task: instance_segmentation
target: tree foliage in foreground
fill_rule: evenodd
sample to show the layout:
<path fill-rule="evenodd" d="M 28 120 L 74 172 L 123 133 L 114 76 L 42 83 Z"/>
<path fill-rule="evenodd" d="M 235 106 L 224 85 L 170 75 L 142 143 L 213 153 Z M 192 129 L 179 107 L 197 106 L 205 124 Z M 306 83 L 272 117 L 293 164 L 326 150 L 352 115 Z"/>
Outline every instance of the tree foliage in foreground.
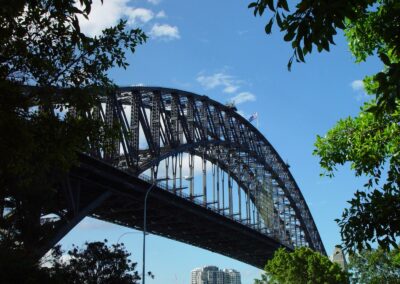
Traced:
<path fill-rule="evenodd" d="M 342 270 L 338 264 L 332 262 L 325 256 L 306 247 L 300 247 L 302 248 L 297 248 L 292 252 L 287 252 L 284 248 L 277 249 L 272 260 L 268 261 L 264 269 L 266 274 L 262 275 L 262 280 L 256 280 L 255 284 L 267 283 L 290 284 L 295 283 L 302 284 L 319 283 L 336 284 L 349 283 L 348 278 L 348 274 Z"/>
<path fill-rule="evenodd" d="M 361 250 L 365 247 L 370 248 L 370 242 L 377 242 L 385 248 L 396 245 L 396 240 L 400 232 L 400 145 L 400 108 L 391 114 L 387 114 L 377 117 L 366 110 L 374 103 L 364 105 L 358 117 L 342 119 L 323 137 L 317 137 L 315 154 L 321 157 L 320 163 L 331 177 L 337 165 L 342 165 L 347 162 L 351 161 L 351 167 L 357 176 L 367 176 L 368 180 L 364 187 L 368 190 L 357 190 L 353 198 L 349 202 L 351 208 L 345 209 L 341 220 L 337 220 L 341 228 L 341 233 L 345 244 L 348 248 Z"/>
<path fill-rule="evenodd" d="M 382 249 L 383 248 L 377 248 L 379 249 L 364 250 L 359 253 L 350 255 L 349 260 L 349 269 L 351 272 L 351 283 L 386 284 L 396 284 L 400 283 L 400 252 L 397 248 L 389 252 Z"/>
<path fill-rule="evenodd" d="M 137 284 L 140 279 L 138 272 L 135 270 L 136 266 L 129 258 L 130 254 L 126 250 L 123 244 L 108 245 L 106 240 L 103 242 L 95 242 L 87 243 L 81 248 L 75 246 L 66 253 L 58 246 L 53 249 L 50 255 L 42 259 L 41 264 L 29 258 L 24 257 L 25 251 L 20 249 L 14 250 L 3 247 L 0 253 L 0 276 L 1 282 L 6 284 L 17 283 L 31 283 L 88 284 L 108 284 L 112 283 L 133 284 Z"/>
<path fill-rule="evenodd" d="M 366 61 L 369 57 L 378 55 L 383 65 L 382 71 L 364 78 L 364 85 L 367 92 L 375 97 L 363 107 L 358 117 L 340 120 L 335 127 L 328 132 L 326 136 L 317 138 L 315 154 L 319 156 L 321 166 L 326 170 L 325 174 L 332 177 L 337 166 L 349 162 L 357 176 L 367 176 L 368 180 L 363 190 L 357 190 L 353 199 L 349 202 L 351 207 L 344 211 L 342 219 L 338 220 L 345 246 L 349 249 L 360 249 L 370 246 L 370 242 L 377 242 L 386 249 L 395 244 L 395 239 L 400 236 L 400 166 L 399 161 L 400 147 L 399 143 L 400 63 L 400 2 L 396 0 L 344 0 L 330 1 L 320 0 L 314 1 L 302 0 L 290 8 L 286 0 L 258 0 L 249 4 L 255 15 L 264 15 L 267 10 L 269 17 L 265 30 L 267 34 L 271 33 L 274 22 L 284 34 L 284 40 L 291 43 L 293 50 L 288 66 L 290 68 L 294 59 L 299 62 L 305 62 L 304 57 L 315 49 L 319 52 L 330 50 L 338 30 L 344 30 L 350 49 L 357 62 Z"/>
<path fill-rule="evenodd" d="M 127 252 L 123 244 L 120 243 L 109 246 L 107 244 L 107 239 L 103 242 L 99 242 L 85 243 L 84 247 L 80 248 L 75 246 L 63 256 L 63 252 L 59 246 L 54 249 L 52 255 L 50 262 L 50 267 L 46 269 L 53 279 L 62 279 L 63 283 L 89 284 L 93 283 L 100 284 L 117 283 L 126 284 L 130 283 L 135 284 L 140 280 L 139 273 L 135 271 L 136 265 L 129 259 L 130 253 Z"/>
<path fill-rule="evenodd" d="M 126 30 L 126 21 L 120 21 L 116 26 L 107 28 L 97 37 L 88 37 L 80 31 L 78 16 L 88 17 L 91 9 L 92 0 L 17 0 L 1 2 L 0 11 L 0 199 L 0 240 L 8 246 L 21 248 L 33 255 L 43 239 L 52 229 L 52 224 L 41 224 L 41 216 L 50 212 L 57 213 L 57 207 L 54 202 L 57 192 L 57 185 L 66 175 L 71 166 L 75 164 L 77 159 L 76 152 L 88 150 L 88 136 L 92 143 L 100 143 L 104 135 L 112 132 L 96 120 L 80 114 L 88 111 L 98 102 L 99 96 L 106 96 L 114 86 L 106 73 L 114 66 L 125 68 L 128 64 L 126 60 L 126 52 L 134 52 L 137 45 L 142 44 L 147 38 L 140 29 Z M 65 108 L 73 108 L 75 112 L 64 113 Z M 27 90 L 26 84 L 34 87 Z"/>

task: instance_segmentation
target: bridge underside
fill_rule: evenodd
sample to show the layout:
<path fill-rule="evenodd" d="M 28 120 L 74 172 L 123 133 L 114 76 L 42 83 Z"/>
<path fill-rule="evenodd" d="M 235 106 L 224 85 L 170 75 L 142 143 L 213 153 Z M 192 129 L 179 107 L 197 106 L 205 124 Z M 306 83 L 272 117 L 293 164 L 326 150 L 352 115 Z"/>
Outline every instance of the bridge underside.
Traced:
<path fill-rule="evenodd" d="M 225 217 L 215 212 L 160 188 L 154 188 L 148 200 L 147 230 L 152 233 L 199 247 L 228 256 L 262 269 L 265 265 L 267 260 L 271 258 L 275 250 L 281 246 L 278 242 L 240 223 Z M 88 157 L 82 157 L 80 167 L 71 172 L 71 178 L 80 183 L 80 203 L 87 204 L 97 195 L 98 196 L 109 190 L 112 194 L 99 205 L 90 215 L 95 218 L 131 228 L 142 230 L 143 220 L 143 206 L 144 194 L 151 184 L 99 161 Z"/>

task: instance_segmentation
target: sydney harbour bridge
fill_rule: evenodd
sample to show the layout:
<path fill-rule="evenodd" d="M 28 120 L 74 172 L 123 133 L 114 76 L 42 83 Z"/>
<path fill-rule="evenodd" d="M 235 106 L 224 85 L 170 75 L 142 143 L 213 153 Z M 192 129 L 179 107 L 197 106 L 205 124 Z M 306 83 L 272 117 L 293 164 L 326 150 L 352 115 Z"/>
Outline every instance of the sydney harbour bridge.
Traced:
<path fill-rule="evenodd" d="M 285 247 L 290 250 L 300 246 L 306 246 L 326 255 L 323 244 L 307 204 L 287 165 L 268 141 L 249 121 L 238 114 L 233 106 L 224 105 L 204 96 L 180 90 L 155 87 L 122 87 L 114 94 L 105 98 L 87 115 L 101 120 L 110 127 L 117 125 L 118 135 L 107 138 L 102 147 L 94 146 L 86 153 L 81 153 L 79 165 L 73 169 L 67 182 L 63 183 L 59 211 L 53 212 L 59 218 L 54 227 L 57 233 L 46 241 L 43 252 L 55 244 L 86 216 L 139 230 L 143 229 L 143 201 L 147 189 L 154 187 L 148 200 L 147 213 L 147 231 L 162 236 L 222 254 L 261 268 L 279 247 Z"/>

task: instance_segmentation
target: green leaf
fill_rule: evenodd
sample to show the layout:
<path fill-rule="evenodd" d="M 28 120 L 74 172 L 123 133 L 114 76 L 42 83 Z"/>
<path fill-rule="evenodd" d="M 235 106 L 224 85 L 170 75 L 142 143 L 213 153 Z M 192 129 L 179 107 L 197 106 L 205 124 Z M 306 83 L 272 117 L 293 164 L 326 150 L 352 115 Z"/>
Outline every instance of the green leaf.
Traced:
<path fill-rule="evenodd" d="M 265 27 L 265 32 L 268 34 L 272 33 L 271 32 L 272 27 L 273 23 L 273 18 L 271 18 L 267 25 Z"/>
<path fill-rule="evenodd" d="M 283 25 L 282 27 L 282 21 L 279 13 L 280 12 L 276 13 L 276 18 L 278 26 L 282 29 Z"/>
<path fill-rule="evenodd" d="M 274 1 L 275 0 L 267 0 L 268 2 L 267 1 L 268 6 L 271 11 L 275 12 Z"/>
<path fill-rule="evenodd" d="M 388 56 L 384 53 L 379 53 L 379 57 L 385 65 L 389 66 L 390 64 L 391 66 L 391 62 Z"/>
<path fill-rule="evenodd" d="M 330 49 L 329 48 L 329 44 L 328 40 L 324 39 L 322 39 L 322 45 L 323 49 L 326 49 L 324 50 L 329 51 Z"/>
<path fill-rule="evenodd" d="M 284 36 L 284 40 L 288 42 L 289 41 L 290 41 L 295 37 L 295 33 L 293 32 L 289 32 Z"/>
<path fill-rule="evenodd" d="M 296 49 L 298 57 L 298 58 L 301 62 L 305 62 L 302 49 L 301 49 L 299 45 Z"/>
<path fill-rule="evenodd" d="M 261 17 L 264 12 L 265 10 L 265 5 L 260 5 L 257 7 L 255 8 L 258 9 L 258 12 Z"/>
<path fill-rule="evenodd" d="M 278 2 L 278 6 L 282 7 L 282 8 L 288 12 L 289 12 L 289 8 L 286 0 L 279 0 Z"/>
<path fill-rule="evenodd" d="M 253 2 L 249 4 L 248 7 L 248 8 L 252 8 L 257 6 L 259 4 L 257 2 Z"/>
<path fill-rule="evenodd" d="M 294 56 L 294 54 L 289 60 L 287 65 L 288 71 L 291 71 L 291 67 L 293 62 Z"/>

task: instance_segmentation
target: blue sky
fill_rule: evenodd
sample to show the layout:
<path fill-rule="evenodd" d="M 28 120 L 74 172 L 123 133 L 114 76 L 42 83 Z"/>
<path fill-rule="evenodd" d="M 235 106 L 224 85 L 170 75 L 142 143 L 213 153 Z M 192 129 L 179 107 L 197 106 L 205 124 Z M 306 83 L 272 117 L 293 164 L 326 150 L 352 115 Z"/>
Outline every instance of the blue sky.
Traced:
<path fill-rule="evenodd" d="M 260 130 L 272 144 L 284 160 L 289 162 L 291 171 L 307 201 L 328 253 L 332 253 L 334 245 L 340 243 L 340 234 L 334 219 L 340 217 L 343 209 L 355 190 L 362 187 L 363 179 L 356 179 L 346 164 L 333 179 L 320 177 L 321 170 L 316 157 L 312 156 L 316 135 L 323 135 L 341 118 L 357 115 L 360 105 L 367 99 L 360 81 L 365 75 L 381 70 L 381 66 L 376 58 L 371 58 L 368 63 L 355 64 L 343 36 L 339 34 L 335 39 L 337 44 L 330 53 L 314 54 L 306 58 L 307 64 L 294 64 L 290 73 L 286 67 L 291 51 L 289 44 L 284 42 L 280 33 L 275 29 L 270 37 L 264 34 L 265 18 L 255 18 L 247 6 L 250 1 L 207 0 L 199 1 L 150 0 L 146 1 L 104 0 L 104 6 L 95 5 L 90 22 L 82 22 L 83 31 L 93 36 L 103 28 L 116 23 L 118 18 L 126 18 L 131 27 L 140 26 L 150 37 L 145 45 L 138 47 L 135 55 L 128 55 L 129 67 L 125 70 L 111 70 L 110 75 L 118 85 L 128 86 L 137 85 L 172 87 L 206 95 L 223 103 L 234 100 L 240 112 L 246 117 L 258 111 Z M 250 284 L 261 273 L 258 269 L 234 260 L 194 247 L 154 236 L 149 236 L 148 243 L 147 268 L 155 274 L 156 278 L 147 282 L 160 284 L 189 283 L 190 272 L 195 266 L 216 265 L 222 268 L 233 268 L 241 271 L 243 284 Z M 86 219 L 60 242 L 68 248 L 72 243 L 80 245 L 86 241 L 107 239 L 115 243 L 123 233 L 132 232 L 121 237 L 136 261 L 141 262 L 141 248 L 142 234 L 128 229 L 90 219 Z"/>

